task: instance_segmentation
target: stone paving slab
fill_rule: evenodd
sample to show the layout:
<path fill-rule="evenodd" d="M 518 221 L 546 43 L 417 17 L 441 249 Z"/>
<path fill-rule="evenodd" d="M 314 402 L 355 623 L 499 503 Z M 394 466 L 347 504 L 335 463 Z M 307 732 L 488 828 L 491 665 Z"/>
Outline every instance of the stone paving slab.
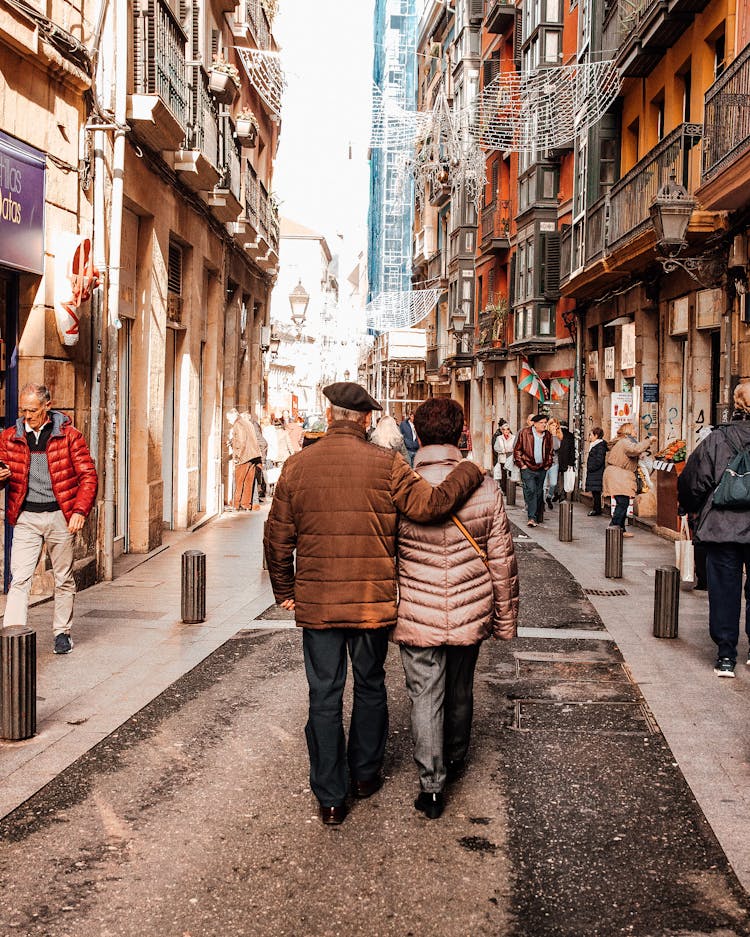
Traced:
<path fill-rule="evenodd" d="M 736 679 L 718 679 L 713 673 L 716 650 L 708 632 L 708 593 L 681 589 L 678 634 L 676 639 L 653 638 L 654 569 L 674 564 L 674 545 L 645 530 L 631 527 L 635 537 L 624 541 L 623 579 L 604 578 L 605 516 L 589 518 L 584 504 L 574 504 L 573 542 L 559 542 L 556 511 L 546 514 L 544 526 L 526 529 L 523 505 L 507 507 L 509 518 L 572 573 L 585 589 L 626 589 L 628 596 L 587 595 L 620 650 L 633 677 L 651 709 L 689 785 L 744 888 L 750 891 L 750 838 L 747 834 L 750 811 L 750 742 L 746 733 L 750 706 L 750 668 L 743 665 L 745 646 L 741 637 Z"/>

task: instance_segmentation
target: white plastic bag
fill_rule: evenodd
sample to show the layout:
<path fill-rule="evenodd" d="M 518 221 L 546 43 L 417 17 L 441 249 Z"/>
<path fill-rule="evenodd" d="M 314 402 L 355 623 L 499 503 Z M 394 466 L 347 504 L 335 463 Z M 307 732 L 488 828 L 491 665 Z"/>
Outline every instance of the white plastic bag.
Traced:
<path fill-rule="evenodd" d="M 576 480 L 576 473 L 574 467 L 570 467 L 565 470 L 563 479 L 564 491 L 569 494 L 575 490 Z"/>
<path fill-rule="evenodd" d="M 687 521 L 687 517 L 683 515 L 681 519 L 680 532 L 680 538 L 675 543 L 675 564 L 680 572 L 680 578 L 682 582 L 692 583 L 695 579 L 694 560 L 694 552 L 693 543 L 690 537 L 689 529 Z"/>

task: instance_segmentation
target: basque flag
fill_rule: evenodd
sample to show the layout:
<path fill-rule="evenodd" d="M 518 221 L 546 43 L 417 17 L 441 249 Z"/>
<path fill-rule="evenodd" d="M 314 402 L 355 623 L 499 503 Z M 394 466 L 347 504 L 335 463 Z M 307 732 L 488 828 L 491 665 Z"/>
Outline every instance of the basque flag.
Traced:
<path fill-rule="evenodd" d="M 541 403 L 545 403 L 548 398 L 546 386 L 538 374 L 528 362 L 526 359 L 522 359 L 518 382 L 518 387 L 538 399 Z"/>

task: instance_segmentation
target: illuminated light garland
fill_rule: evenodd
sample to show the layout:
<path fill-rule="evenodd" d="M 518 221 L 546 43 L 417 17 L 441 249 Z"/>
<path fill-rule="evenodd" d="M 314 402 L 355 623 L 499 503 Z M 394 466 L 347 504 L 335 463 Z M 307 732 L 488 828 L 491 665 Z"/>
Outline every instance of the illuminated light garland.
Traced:
<path fill-rule="evenodd" d="M 425 289 L 423 290 L 382 292 L 376 295 L 365 308 L 367 326 L 377 331 L 386 331 L 398 328 L 407 328 L 417 324 L 430 314 L 444 291 L 439 289 Z"/>
<path fill-rule="evenodd" d="M 281 103 L 286 84 L 279 53 L 271 50 L 248 49 L 240 47 L 235 47 L 239 55 L 249 79 L 253 86 L 272 112 L 273 119 L 278 123 L 281 118 Z"/>

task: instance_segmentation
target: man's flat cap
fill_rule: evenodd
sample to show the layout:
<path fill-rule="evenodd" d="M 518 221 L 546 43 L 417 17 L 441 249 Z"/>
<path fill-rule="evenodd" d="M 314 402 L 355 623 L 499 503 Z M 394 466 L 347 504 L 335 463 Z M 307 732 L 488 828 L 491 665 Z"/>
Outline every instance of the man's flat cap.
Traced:
<path fill-rule="evenodd" d="M 336 382 L 323 388 L 323 393 L 332 405 L 350 410 L 362 412 L 369 412 L 373 410 L 383 410 L 382 406 L 360 385 L 354 382 Z"/>
<path fill-rule="evenodd" d="M 548 420 L 548 416 L 544 414 L 537 414 L 532 417 L 531 422 L 535 424 L 543 420 Z"/>

